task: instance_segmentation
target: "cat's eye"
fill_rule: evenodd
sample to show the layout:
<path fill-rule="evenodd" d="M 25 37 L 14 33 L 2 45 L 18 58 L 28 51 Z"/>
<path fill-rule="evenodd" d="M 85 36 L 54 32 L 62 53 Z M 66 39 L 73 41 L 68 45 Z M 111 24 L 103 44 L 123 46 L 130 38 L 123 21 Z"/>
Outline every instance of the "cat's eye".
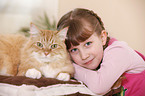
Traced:
<path fill-rule="evenodd" d="M 53 44 L 52 46 L 51 44 L 51 49 L 53 49 L 57 48 L 58 45 L 57 44 Z"/>
<path fill-rule="evenodd" d="M 43 47 L 43 44 L 39 42 L 37 42 L 37 46 L 39 47 Z"/>

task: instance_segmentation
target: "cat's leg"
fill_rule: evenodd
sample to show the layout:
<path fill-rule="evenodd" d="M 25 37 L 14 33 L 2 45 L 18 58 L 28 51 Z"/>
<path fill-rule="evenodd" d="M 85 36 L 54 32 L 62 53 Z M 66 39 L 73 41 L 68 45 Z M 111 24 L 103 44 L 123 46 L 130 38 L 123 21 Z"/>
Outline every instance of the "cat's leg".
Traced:
<path fill-rule="evenodd" d="M 41 72 L 34 68 L 30 68 L 32 69 L 28 69 L 26 72 L 25 76 L 30 78 L 37 79 L 41 78 Z"/>
<path fill-rule="evenodd" d="M 68 73 L 59 73 L 56 79 L 65 81 L 69 81 L 70 79 L 70 74 Z"/>

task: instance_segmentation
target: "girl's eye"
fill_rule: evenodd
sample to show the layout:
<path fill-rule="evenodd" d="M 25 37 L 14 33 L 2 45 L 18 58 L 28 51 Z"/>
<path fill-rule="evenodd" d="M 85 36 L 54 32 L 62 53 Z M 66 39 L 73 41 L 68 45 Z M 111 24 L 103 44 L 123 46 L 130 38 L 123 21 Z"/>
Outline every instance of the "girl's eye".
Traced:
<path fill-rule="evenodd" d="M 53 44 L 52 46 L 51 44 L 51 49 L 57 48 L 57 44 Z"/>
<path fill-rule="evenodd" d="M 84 45 L 87 46 L 91 45 L 92 42 L 88 42 Z"/>
<path fill-rule="evenodd" d="M 37 42 L 37 46 L 39 47 L 43 47 L 43 44 L 39 42 Z"/>
<path fill-rule="evenodd" d="M 71 50 L 71 52 L 75 52 L 79 49 L 75 48 Z"/>

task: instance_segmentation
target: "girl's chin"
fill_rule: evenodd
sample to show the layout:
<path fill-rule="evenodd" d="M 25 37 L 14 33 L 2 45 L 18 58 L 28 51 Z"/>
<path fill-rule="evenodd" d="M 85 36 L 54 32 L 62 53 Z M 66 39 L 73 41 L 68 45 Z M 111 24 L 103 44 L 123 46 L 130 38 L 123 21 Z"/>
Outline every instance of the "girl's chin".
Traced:
<path fill-rule="evenodd" d="M 97 68 L 99 65 L 93 64 L 89 64 L 91 65 L 85 66 L 85 68 L 93 70 Z"/>
<path fill-rule="evenodd" d="M 88 69 L 89 69 L 93 70 L 97 68 L 99 66 L 95 67 L 97 66 L 93 66 L 89 65 L 91 66 L 82 66 L 84 67 Z"/>

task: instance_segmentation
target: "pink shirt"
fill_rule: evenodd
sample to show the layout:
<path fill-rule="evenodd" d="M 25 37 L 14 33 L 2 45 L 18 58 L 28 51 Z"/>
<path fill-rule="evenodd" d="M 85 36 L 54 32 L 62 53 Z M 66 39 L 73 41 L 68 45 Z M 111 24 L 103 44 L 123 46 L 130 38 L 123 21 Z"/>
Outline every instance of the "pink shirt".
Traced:
<path fill-rule="evenodd" d="M 123 92 L 124 96 L 145 96 L 145 70 L 140 73 L 134 73 L 132 74 L 128 73 L 124 73 L 125 78 L 126 77 L 122 82 L 123 90 L 122 94 Z"/>
<path fill-rule="evenodd" d="M 141 56 L 140 56 L 131 48 L 124 42 L 122 41 L 114 41 L 112 44 L 107 47 L 104 51 L 103 61 L 102 61 L 100 69 L 96 71 L 90 70 L 82 67 L 78 65 L 74 64 L 75 70 L 74 78 L 75 78 L 80 81 L 84 82 L 88 87 L 91 90 L 95 93 L 100 94 L 105 94 L 110 91 L 112 86 L 116 81 L 124 72 L 129 73 L 139 73 L 145 70 L 145 63 Z"/>

